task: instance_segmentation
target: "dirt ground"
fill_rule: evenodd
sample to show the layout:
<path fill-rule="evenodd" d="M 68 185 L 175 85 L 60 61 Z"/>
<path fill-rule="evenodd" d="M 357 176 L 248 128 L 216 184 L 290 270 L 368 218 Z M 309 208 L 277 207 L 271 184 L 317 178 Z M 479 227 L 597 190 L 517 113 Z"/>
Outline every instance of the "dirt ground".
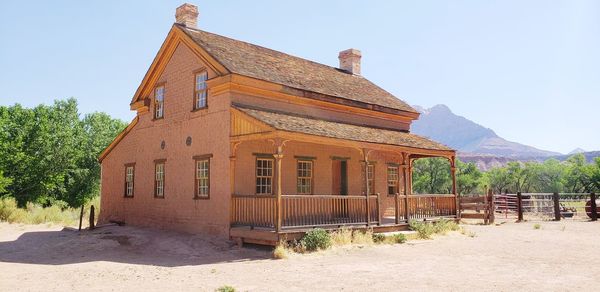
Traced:
<path fill-rule="evenodd" d="M 101 228 L 91 232 L 80 232 L 44 225 L 15 225 L 0 223 L 0 291 L 141 291 L 212 291 L 224 285 L 234 286 L 237 291 L 365 291 L 432 290 L 455 291 L 476 290 L 515 291 L 597 291 L 600 280 L 600 222 L 527 222 L 523 223 L 508 223 L 497 226 L 465 225 L 474 237 L 456 233 L 424 241 L 412 241 L 406 244 L 339 248 L 308 255 L 296 255 L 284 260 L 271 259 L 270 249 L 254 247 L 240 249 L 232 244 L 219 240 L 184 234 L 140 228 L 116 226 Z M 541 229 L 534 229 L 534 223 L 540 223 Z"/>

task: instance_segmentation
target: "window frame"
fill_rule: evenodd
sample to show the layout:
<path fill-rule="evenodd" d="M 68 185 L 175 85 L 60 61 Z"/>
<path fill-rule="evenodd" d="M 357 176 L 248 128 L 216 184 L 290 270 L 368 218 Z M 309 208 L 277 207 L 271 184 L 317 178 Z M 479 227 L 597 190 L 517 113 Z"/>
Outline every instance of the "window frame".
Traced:
<path fill-rule="evenodd" d="M 135 193 L 135 163 L 128 163 L 124 165 L 125 169 L 124 191 L 124 195 L 122 195 L 126 198 L 133 198 Z M 128 194 L 129 187 L 128 184 L 129 183 L 128 178 L 129 174 L 128 171 L 131 167 L 132 171 L 131 176 L 131 194 Z"/>
<path fill-rule="evenodd" d="M 194 199 L 210 199 L 210 166 L 211 162 L 212 154 L 207 154 L 205 155 L 199 155 L 193 157 L 194 161 Z M 207 161 L 207 177 L 203 179 L 207 179 L 207 193 L 200 195 L 199 192 L 200 191 L 199 184 L 199 180 L 202 179 L 198 177 L 199 163 Z"/>
<path fill-rule="evenodd" d="M 367 164 L 367 168 L 366 175 L 367 183 L 369 186 L 369 192 L 371 192 L 367 195 L 374 195 L 376 194 L 375 189 L 375 164 L 371 162 L 368 162 Z"/>
<path fill-rule="evenodd" d="M 314 160 L 310 159 L 306 159 L 298 158 L 296 162 L 296 178 L 297 176 L 296 185 L 296 190 L 297 194 L 305 195 L 309 195 L 314 194 Z M 310 171 L 310 176 L 300 176 L 300 164 L 303 164 L 301 163 L 305 163 L 309 165 L 310 165 L 310 169 L 307 170 Z M 307 192 L 302 192 L 301 190 L 301 186 L 300 184 L 301 180 L 310 182 L 309 183 L 309 184 Z"/>
<path fill-rule="evenodd" d="M 165 198 L 166 174 L 166 159 L 159 159 L 154 161 L 154 198 L 158 198 L 163 199 Z M 162 187 L 162 194 L 158 195 L 158 182 L 159 184 L 158 175 L 158 166 L 162 164 L 162 174 L 160 182 L 162 182 L 161 189 Z"/>
<path fill-rule="evenodd" d="M 208 71 L 204 68 L 194 71 L 193 76 L 194 93 L 193 98 L 193 104 L 192 111 L 195 111 L 204 109 L 208 108 L 208 87 L 207 82 L 209 78 L 209 76 Z M 198 79 L 197 79 L 199 75 L 204 75 L 206 76 L 204 82 L 204 88 L 202 89 L 198 89 Z M 198 101 L 200 100 L 198 97 L 198 93 L 200 93 L 203 92 L 204 94 L 204 106 L 200 107 L 198 105 Z"/>
<path fill-rule="evenodd" d="M 166 90 L 165 83 L 160 83 L 155 86 L 154 91 L 154 98 L 153 100 L 154 102 L 153 120 L 159 120 L 164 118 L 164 108 L 165 94 Z M 158 90 L 161 89 L 162 87 L 162 98 L 161 102 L 159 103 L 158 99 Z M 159 116 L 158 117 L 159 109 L 159 105 L 160 104 L 160 111 L 161 115 Z"/>
<path fill-rule="evenodd" d="M 255 195 L 274 195 L 273 187 L 274 169 L 275 160 L 273 156 L 257 156 L 255 164 Z M 259 161 L 266 161 L 270 162 L 270 175 L 259 175 Z M 267 187 L 269 190 L 269 192 L 259 192 L 259 187 Z M 269 181 L 269 184 L 259 184 L 259 179 L 265 179 Z M 268 169 L 269 168 L 261 167 L 264 169 Z"/>
<path fill-rule="evenodd" d="M 387 167 L 387 192 L 389 196 L 392 196 L 400 193 L 400 169 L 398 165 L 392 165 L 390 163 Z M 396 173 L 395 172 L 396 179 L 394 180 L 390 177 L 391 175 L 390 171 L 391 169 L 395 169 Z M 390 187 L 396 188 L 394 194 L 390 193 Z M 391 184 L 393 181 L 393 185 Z"/>

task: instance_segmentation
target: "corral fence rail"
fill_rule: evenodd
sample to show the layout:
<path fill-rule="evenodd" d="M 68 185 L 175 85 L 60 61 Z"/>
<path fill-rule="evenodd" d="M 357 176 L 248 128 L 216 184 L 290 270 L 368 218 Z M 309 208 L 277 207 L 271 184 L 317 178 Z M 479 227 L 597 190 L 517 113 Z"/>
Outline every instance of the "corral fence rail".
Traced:
<path fill-rule="evenodd" d="M 558 221 L 562 219 L 582 219 L 596 221 L 600 212 L 598 208 L 600 204 L 595 193 L 518 193 L 512 194 L 494 194 L 493 198 L 494 212 L 498 218 L 515 218 L 520 221 L 524 220 L 525 215 L 529 219 L 550 219 Z"/>

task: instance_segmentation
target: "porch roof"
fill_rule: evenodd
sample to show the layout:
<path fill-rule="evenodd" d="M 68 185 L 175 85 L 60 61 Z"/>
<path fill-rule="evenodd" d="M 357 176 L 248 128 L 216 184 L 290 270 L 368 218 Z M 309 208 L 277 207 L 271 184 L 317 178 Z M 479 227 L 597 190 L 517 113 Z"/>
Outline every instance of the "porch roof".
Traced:
<path fill-rule="evenodd" d="M 454 150 L 442 144 L 417 135 L 406 132 L 369 127 L 316 119 L 287 113 L 280 112 L 268 111 L 263 109 L 251 108 L 238 105 L 232 106 L 253 118 L 254 118 L 278 130 L 300 133 L 325 137 L 380 144 L 394 145 L 408 147 L 423 149 L 443 151 L 454 151 Z"/>

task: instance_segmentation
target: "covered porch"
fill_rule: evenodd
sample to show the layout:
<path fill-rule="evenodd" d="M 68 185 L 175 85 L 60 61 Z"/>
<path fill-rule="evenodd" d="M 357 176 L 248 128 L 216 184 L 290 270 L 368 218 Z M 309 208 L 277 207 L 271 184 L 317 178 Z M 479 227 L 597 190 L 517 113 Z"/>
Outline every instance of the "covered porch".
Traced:
<path fill-rule="evenodd" d="M 307 230 L 317 227 L 328 229 L 344 227 L 359 229 L 371 229 L 375 232 L 395 231 L 407 229 L 409 220 L 436 220 L 442 218 L 457 219 L 457 203 L 454 163 L 455 152 L 437 143 L 409 133 L 363 127 L 243 108 L 233 108 L 232 114 L 231 157 L 231 170 L 230 236 L 242 242 L 274 244 L 283 239 L 289 240 L 301 237 Z M 412 165 L 415 160 L 423 157 L 443 157 L 449 159 L 453 185 L 451 194 L 412 194 Z"/>

